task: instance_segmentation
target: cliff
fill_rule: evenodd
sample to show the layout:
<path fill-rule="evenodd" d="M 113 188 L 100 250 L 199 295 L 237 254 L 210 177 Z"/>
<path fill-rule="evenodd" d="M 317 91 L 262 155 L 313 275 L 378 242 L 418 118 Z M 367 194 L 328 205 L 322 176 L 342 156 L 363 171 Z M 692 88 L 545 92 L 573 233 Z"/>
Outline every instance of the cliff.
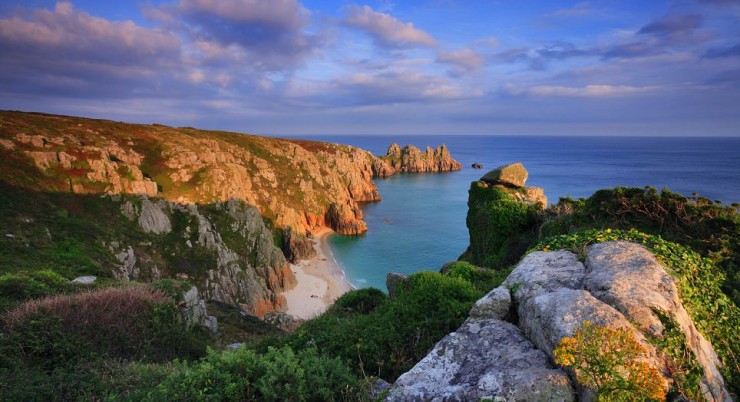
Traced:
<path fill-rule="evenodd" d="M 139 125 L 81 118 L 5 111 L 0 113 L 0 157 L 3 161 L 0 180 L 32 190 L 66 191 L 81 194 L 139 194 L 157 197 L 182 204 L 206 204 L 236 199 L 257 207 L 263 216 L 270 218 L 280 228 L 290 228 L 302 234 L 327 226 L 342 234 L 357 234 L 366 230 L 358 202 L 379 200 L 380 196 L 372 180 L 374 155 L 355 147 L 309 141 L 277 139 L 250 135 L 151 125 Z"/>
<path fill-rule="evenodd" d="M 82 275 L 91 275 L 110 280 L 151 282 L 163 278 L 176 278 L 189 281 L 201 290 L 202 297 L 242 306 L 244 310 L 260 317 L 272 310 L 285 310 L 286 304 L 281 292 L 295 286 L 296 280 L 281 250 L 274 244 L 273 233 L 256 208 L 235 199 L 203 205 L 190 204 L 185 205 L 152 197 L 136 195 L 88 195 L 31 191 L 8 185 L 0 181 L 2 213 L 0 219 L 4 237 L 1 250 L 4 269 L 9 272 L 33 272 L 43 268 L 51 269 L 69 279 Z"/>
<path fill-rule="evenodd" d="M 434 149 L 427 147 L 425 153 L 412 145 L 408 145 L 402 148 L 395 143 L 390 145 L 385 156 L 380 157 L 375 160 L 373 164 L 373 172 L 378 177 L 385 177 L 400 173 L 439 172 L 457 171 L 462 169 L 462 165 L 452 158 L 447 148 L 444 144 Z"/>

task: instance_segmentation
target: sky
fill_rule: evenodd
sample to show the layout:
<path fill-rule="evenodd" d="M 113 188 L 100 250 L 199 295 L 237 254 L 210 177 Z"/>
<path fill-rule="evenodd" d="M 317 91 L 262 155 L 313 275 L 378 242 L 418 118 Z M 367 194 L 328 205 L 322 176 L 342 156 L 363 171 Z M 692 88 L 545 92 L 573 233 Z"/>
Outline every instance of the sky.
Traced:
<path fill-rule="evenodd" d="M 361 134 L 647 135 L 662 136 L 740 136 L 740 0 L 606 0 L 602 1 L 462 0 L 376 0 L 372 1 L 266 0 L 72 1 L 0 0 L 0 109 L 31 111 L 272 135 Z"/>

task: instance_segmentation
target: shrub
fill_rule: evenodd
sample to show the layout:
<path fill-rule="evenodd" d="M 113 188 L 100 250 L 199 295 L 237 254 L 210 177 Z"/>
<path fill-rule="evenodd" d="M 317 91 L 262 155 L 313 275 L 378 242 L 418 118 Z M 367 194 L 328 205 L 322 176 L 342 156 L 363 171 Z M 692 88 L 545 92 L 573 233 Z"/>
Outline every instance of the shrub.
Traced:
<path fill-rule="evenodd" d="M 507 269 L 496 270 L 478 267 L 465 261 L 457 261 L 447 265 L 444 274 L 450 277 L 454 277 L 463 279 L 471 283 L 479 290 L 485 293 L 500 285 L 504 281 L 511 271 Z"/>
<path fill-rule="evenodd" d="M 316 346 L 319 353 L 350 361 L 357 375 L 373 375 L 392 381 L 422 359 L 439 339 L 457 328 L 466 318 L 471 307 L 484 293 L 462 278 L 450 277 L 434 272 L 418 272 L 410 276 L 409 286 L 399 291 L 395 299 L 385 301 L 366 313 L 366 308 L 355 309 L 334 307 L 325 314 L 306 323 L 293 334 L 283 339 L 266 341 L 258 347 L 263 350 L 268 345 L 289 345 L 295 350 Z M 368 299 L 378 300 L 378 290 L 369 290 L 340 301 L 339 306 L 356 306 Z"/>
<path fill-rule="evenodd" d="M 643 401 L 647 399 L 665 401 L 665 384 L 657 369 L 639 359 L 647 357 L 647 352 L 626 328 L 614 329 L 597 326 L 585 321 L 581 327 L 576 330 L 574 336 L 561 339 L 553 353 L 557 364 L 573 369 L 577 381 L 583 386 L 595 391 L 597 401 Z"/>
<path fill-rule="evenodd" d="M 722 205 L 696 195 L 691 199 L 665 189 L 659 192 L 653 187 L 639 188 L 615 187 L 617 188 L 600 190 L 588 198 L 576 200 L 564 198 L 548 209 L 548 218 L 541 231 L 544 236 L 550 236 L 588 229 L 598 229 L 611 228 L 628 230 L 634 228 L 642 232 L 659 235 L 664 239 L 686 245 L 703 256 L 710 258 L 725 275 L 727 280 L 722 284 L 722 290 L 733 300 L 736 305 L 740 305 L 740 271 L 738 267 L 740 256 L 740 218 L 735 207 Z"/>
<path fill-rule="evenodd" d="M 14 351 L 14 355 L 23 358 L 18 364 L 31 367 L 37 366 L 50 370 L 56 367 L 69 365 L 92 354 L 127 359 L 165 360 L 176 356 L 189 357 L 201 355 L 205 347 L 184 326 L 178 309 L 170 299 L 160 292 L 143 287 L 131 287 L 122 289 L 112 288 L 70 295 L 61 295 L 26 302 L 5 313 L 2 318 L 4 336 L 2 345 L 5 350 Z"/>
<path fill-rule="evenodd" d="M 365 315 L 371 312 L 376 308 L 386 302 L 387 297 L 381 290 L 374 288 L 364 288 L 362 289 L 354 290 L 344 294 L 334 302 L 330 309 L 337 312 L 341 311 L 346 312 L 361 314 Z"/>
<path fill-rule="evenodd" d="M 38 298 L 63 292 L 72 288 L 72 285 L 67 282 L 62 276 L 51 270 L 43 270 L 29 273 L 25 272 L 7 273 L 0 276 L 0 307 L 0 311 L 7 310 L 21 301 Z"/>
<path fill-rule="evenodd" d="M 155 388 L 137 392 L 132 395 L 133 399 L 158 401 L 165 400 L 262 401 L 324 401 L 355 400 L 361 393 L 361 383 L 340 360 L 320 356 L 314 349 L 307 349 L 295 352 L 290 347 L 268 348 L 264 355 L 247 348 L 222 352 L 211 351 L 205 359 L 176 371 Z"/>

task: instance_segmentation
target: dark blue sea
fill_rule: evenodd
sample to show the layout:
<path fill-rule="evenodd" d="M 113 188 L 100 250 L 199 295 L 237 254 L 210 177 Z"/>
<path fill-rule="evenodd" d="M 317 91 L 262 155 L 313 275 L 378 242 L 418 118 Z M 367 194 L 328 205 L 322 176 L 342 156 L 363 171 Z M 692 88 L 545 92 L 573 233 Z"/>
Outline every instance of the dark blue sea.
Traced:
<path fill-rule="evenodd" d="M 729 204 L 740 201 L 740 138 L 595 137 L 437 136 L 307 136 L 303 138 L 353 145 L 368 150 L 377 155 L 384 155 L 388 146 L 394 141 L 402 145 L 413 144 L 420 148 L 446 143 L 453 157 L 464 165 L 463 171 L 438 174 L 406 174 L 375 180 L 383 201 L 365 204 L 363 208 L 368 230 L 366 234 L 358 237 L 332 236 L 329 240 L 334 257 L 355 287 L 376 287 L 385 291 L 385 279 L 388 271 L 408 274 L 421 270 L 437 270 L 446 262 L 456 260 L 469 243 L 465 220 L 467 209 L 467 192 L 470 184 L 490 169 L 513 162 L 522 162 L 529 172 L 527 185 L 543 187 L 551 204 L 563 196 L 588 197 L 598 189 L 621 186 L 668 188 L 688 196 L 695 192 L 702 196 Z M 478 170 L 469 167 L 474 162 L 481 163 L 485 168 Z"/>

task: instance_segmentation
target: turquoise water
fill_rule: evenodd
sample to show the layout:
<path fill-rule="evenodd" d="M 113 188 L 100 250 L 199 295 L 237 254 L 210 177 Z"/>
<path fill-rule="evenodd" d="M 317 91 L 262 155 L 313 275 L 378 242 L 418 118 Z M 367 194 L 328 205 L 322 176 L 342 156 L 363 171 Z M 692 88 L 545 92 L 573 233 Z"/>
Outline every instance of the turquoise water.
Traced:
<path fill-rule="evenodd" d="M 490 169 L 503 164 L 521 161 L 529 171 L 528 185 L 543 187 L 551 203 L 562 196 L 585 197 L 599 189 L 621 185 L 665 187 L 687 195 L 697 192 L 706 198 L 723 200 L 727 204 L 740 201 L 740 138 L 664 138 L 569 137 L 439 136 L 312 136 L 307 138 L 359 146 L 376 154 L 384 154 L 389 143 L 412 144 L 421 147 L 446 143 L 453 157 L 463 164 L 463 171 L 438 174 L 408 174 L 375 180 L 383 201 L 363 205 L 368 232 L 359 237 L 331 236 L 329 242 L 335 258 L 355 287 L 375 287 L 385 290 L 385 278 L 388 271 L 409 274 L 423 269 L 437 270 L 446 262 L 456 260 L 470 242 L 465 222 L 468 186 Z M 483 163 L 484 169 L 478 171 L 469 167 L 474 162 Z"/>

